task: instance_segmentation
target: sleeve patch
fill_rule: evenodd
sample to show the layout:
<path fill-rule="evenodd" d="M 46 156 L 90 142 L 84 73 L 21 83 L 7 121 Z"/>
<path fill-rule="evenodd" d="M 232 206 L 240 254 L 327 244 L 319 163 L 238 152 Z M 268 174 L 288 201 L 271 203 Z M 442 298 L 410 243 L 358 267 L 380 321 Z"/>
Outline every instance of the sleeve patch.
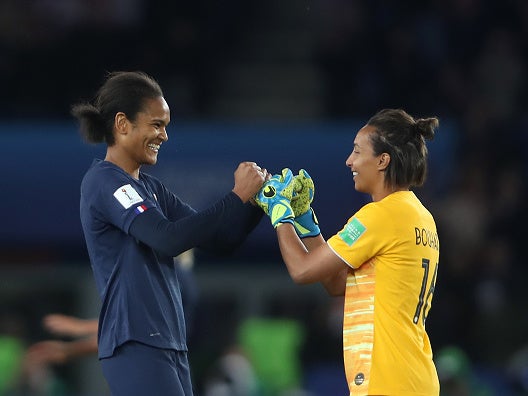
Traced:
<path fill-rule="evenodd" d="M 149 208 L 145 205 L 141 205 L 136 207 L 135 212 L 138 214 L 142 213 L 148 209 Z"/>
<path fill-rule="evenodd" d="M 351 222 L 338 234 L 345 243 L 349 246 L 353 245 L 362 234 L 366 231 L 366 227 L 358 220 L 354 217 Z"/>
<path fill-rule="evenodd" d="M 143 199 L 133 187 L 129 184 L 120 187 L 114 192 L 114 196 L 125 209 L 129 208 L 133 205 L 143 201 Z"/>

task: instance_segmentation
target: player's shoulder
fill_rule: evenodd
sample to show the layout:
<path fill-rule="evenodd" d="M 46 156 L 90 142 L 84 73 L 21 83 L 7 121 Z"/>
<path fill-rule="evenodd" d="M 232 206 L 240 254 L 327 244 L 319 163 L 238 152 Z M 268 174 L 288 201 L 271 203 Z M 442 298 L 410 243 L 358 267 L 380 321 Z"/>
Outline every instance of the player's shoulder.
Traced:
<path fill-rule="evenodd" d="M 125 171 L 114 164 L 110 162 L 101 160 L 96 158 L 84 175 L 84 179 L 88 180 L 93 179 L 97 179 L 100 181 L 108 178 L 122 176 L 120 177 L 127 176 Z"/>
<path fill-rule="evenodd" d="M 166 188 L 163 182 L 155 176 L 151 174 L 140 171 L 139 178 L 141 181 L 147 185 L 152 189 L 156 191 L 161 192 L 162 190 L 166 190 Z"/>
<path fill-rule="evenodd" d="M 86 195 L 89 191 L 93 194 L 99 191 L 106 191 L 109 189 L 116 188 L 122 185 L 130 184 L 131 177 L 123 170 L 117 166 L 109 162 L 100 160 L 94 160 L 92 164 L 83 177 L 81 184 L 81 191 Z"/>
<path fill-rule="evenodd" d="M 370 202 L 361 207 L 354 216 L 356 218 L 365 225 L 367 224 L 372 228 L 381 227 L 379 228 L 387 229 L 391 223 L 398 222 L 401 220 L 402 207 L 402 203 L 394 199 L 393 194 L 392 194 L 381 200 Z"/>
<path fill-rule="evenodd" d="M 387 212 L 388 208 L 382 201 L 377 201 L 375 202 L 371 202 L 367 203 L 360 208 L 356 214 L 356 217 L 367 218 L 374 217 L 378 217 L 382 214 Z"/>
<path fill-rule="evenodd" d="M 413 192 L 408 190 L 406 191 L 398 191 L 390 194 L 379 201 L 370 203 L 369 206 L 370 210 L 374 211 L 375 210 L 379 212 L 392 213 L 392 214 L 399 213 L 401 214 L 409 211 L 411 212 L 421 210 L 423 209 L 423 205 Z"/>
<path fill-rule="evenodd" d="M 149 173 L 143 172 L 145 171 L 140 171 L 140 179 L 146 181 L 157 184 L 163 184 L 158 177 L 155 176 Z"/>

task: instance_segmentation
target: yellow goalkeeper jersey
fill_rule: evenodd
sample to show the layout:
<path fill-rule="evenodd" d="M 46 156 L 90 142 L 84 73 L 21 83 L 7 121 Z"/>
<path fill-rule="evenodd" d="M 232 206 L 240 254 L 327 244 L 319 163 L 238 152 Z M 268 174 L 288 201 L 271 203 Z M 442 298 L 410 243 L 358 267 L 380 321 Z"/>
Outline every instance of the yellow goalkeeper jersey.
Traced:
<path fill-rule="evenodd" d="M 367 204 L 351 217 L 342 230 L 328 240 L 329 247 L 351 267 L 348 274 L 345 295 L 343 334 L 344 361 L 347 380 L 351 395 L 428 395 L 439 395 L 439 384 L 436 369 L 433 362 L 431 346 L 425 327 L 425 321 L 430 308 L 437 274 L 439 255 L 439 243 L 435 222 L 431 214 L 410 190 L 391 194 L 380 201 Z"/>

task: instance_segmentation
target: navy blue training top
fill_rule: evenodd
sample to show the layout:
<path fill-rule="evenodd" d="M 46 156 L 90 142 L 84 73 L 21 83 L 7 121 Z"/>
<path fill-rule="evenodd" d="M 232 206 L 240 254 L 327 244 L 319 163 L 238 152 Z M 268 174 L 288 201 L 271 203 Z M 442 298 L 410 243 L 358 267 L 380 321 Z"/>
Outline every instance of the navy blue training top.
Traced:
<path fill-rule="evenodd" d="M 80 216 L 94 277 L 102 302 L 98 329 L 99 359 L 111 356 L 115 348 L 128 341 L 132 340 L 156 347 L 187 351 L 184 317 L 179 283 L 173 258 L 194 246 L 213 251 L 229 252 L 241 243 L 262 217 L 262 211 L 252 205 L 243 203 L 237 195 L 231 192 L 210 208 L 199 213 L 178 198 L 153 176 L 141 172 L 138 181 L 123 170 L 110 162 L 95 160 L 81 182 Z"/>

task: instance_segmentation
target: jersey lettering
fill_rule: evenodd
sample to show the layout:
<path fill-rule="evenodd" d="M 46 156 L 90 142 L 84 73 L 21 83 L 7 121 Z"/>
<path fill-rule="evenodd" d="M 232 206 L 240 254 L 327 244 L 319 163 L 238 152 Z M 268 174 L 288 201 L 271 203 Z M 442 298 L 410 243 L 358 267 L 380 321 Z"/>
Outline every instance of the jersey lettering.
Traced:
<path fill-rule="evenodd" d="M 438 251 L 439 247 L 438 237 L 437 233 L 426 229 L 422 228 L 415 227 L 415 244 L 418 245 L 428 246 Z"/>

